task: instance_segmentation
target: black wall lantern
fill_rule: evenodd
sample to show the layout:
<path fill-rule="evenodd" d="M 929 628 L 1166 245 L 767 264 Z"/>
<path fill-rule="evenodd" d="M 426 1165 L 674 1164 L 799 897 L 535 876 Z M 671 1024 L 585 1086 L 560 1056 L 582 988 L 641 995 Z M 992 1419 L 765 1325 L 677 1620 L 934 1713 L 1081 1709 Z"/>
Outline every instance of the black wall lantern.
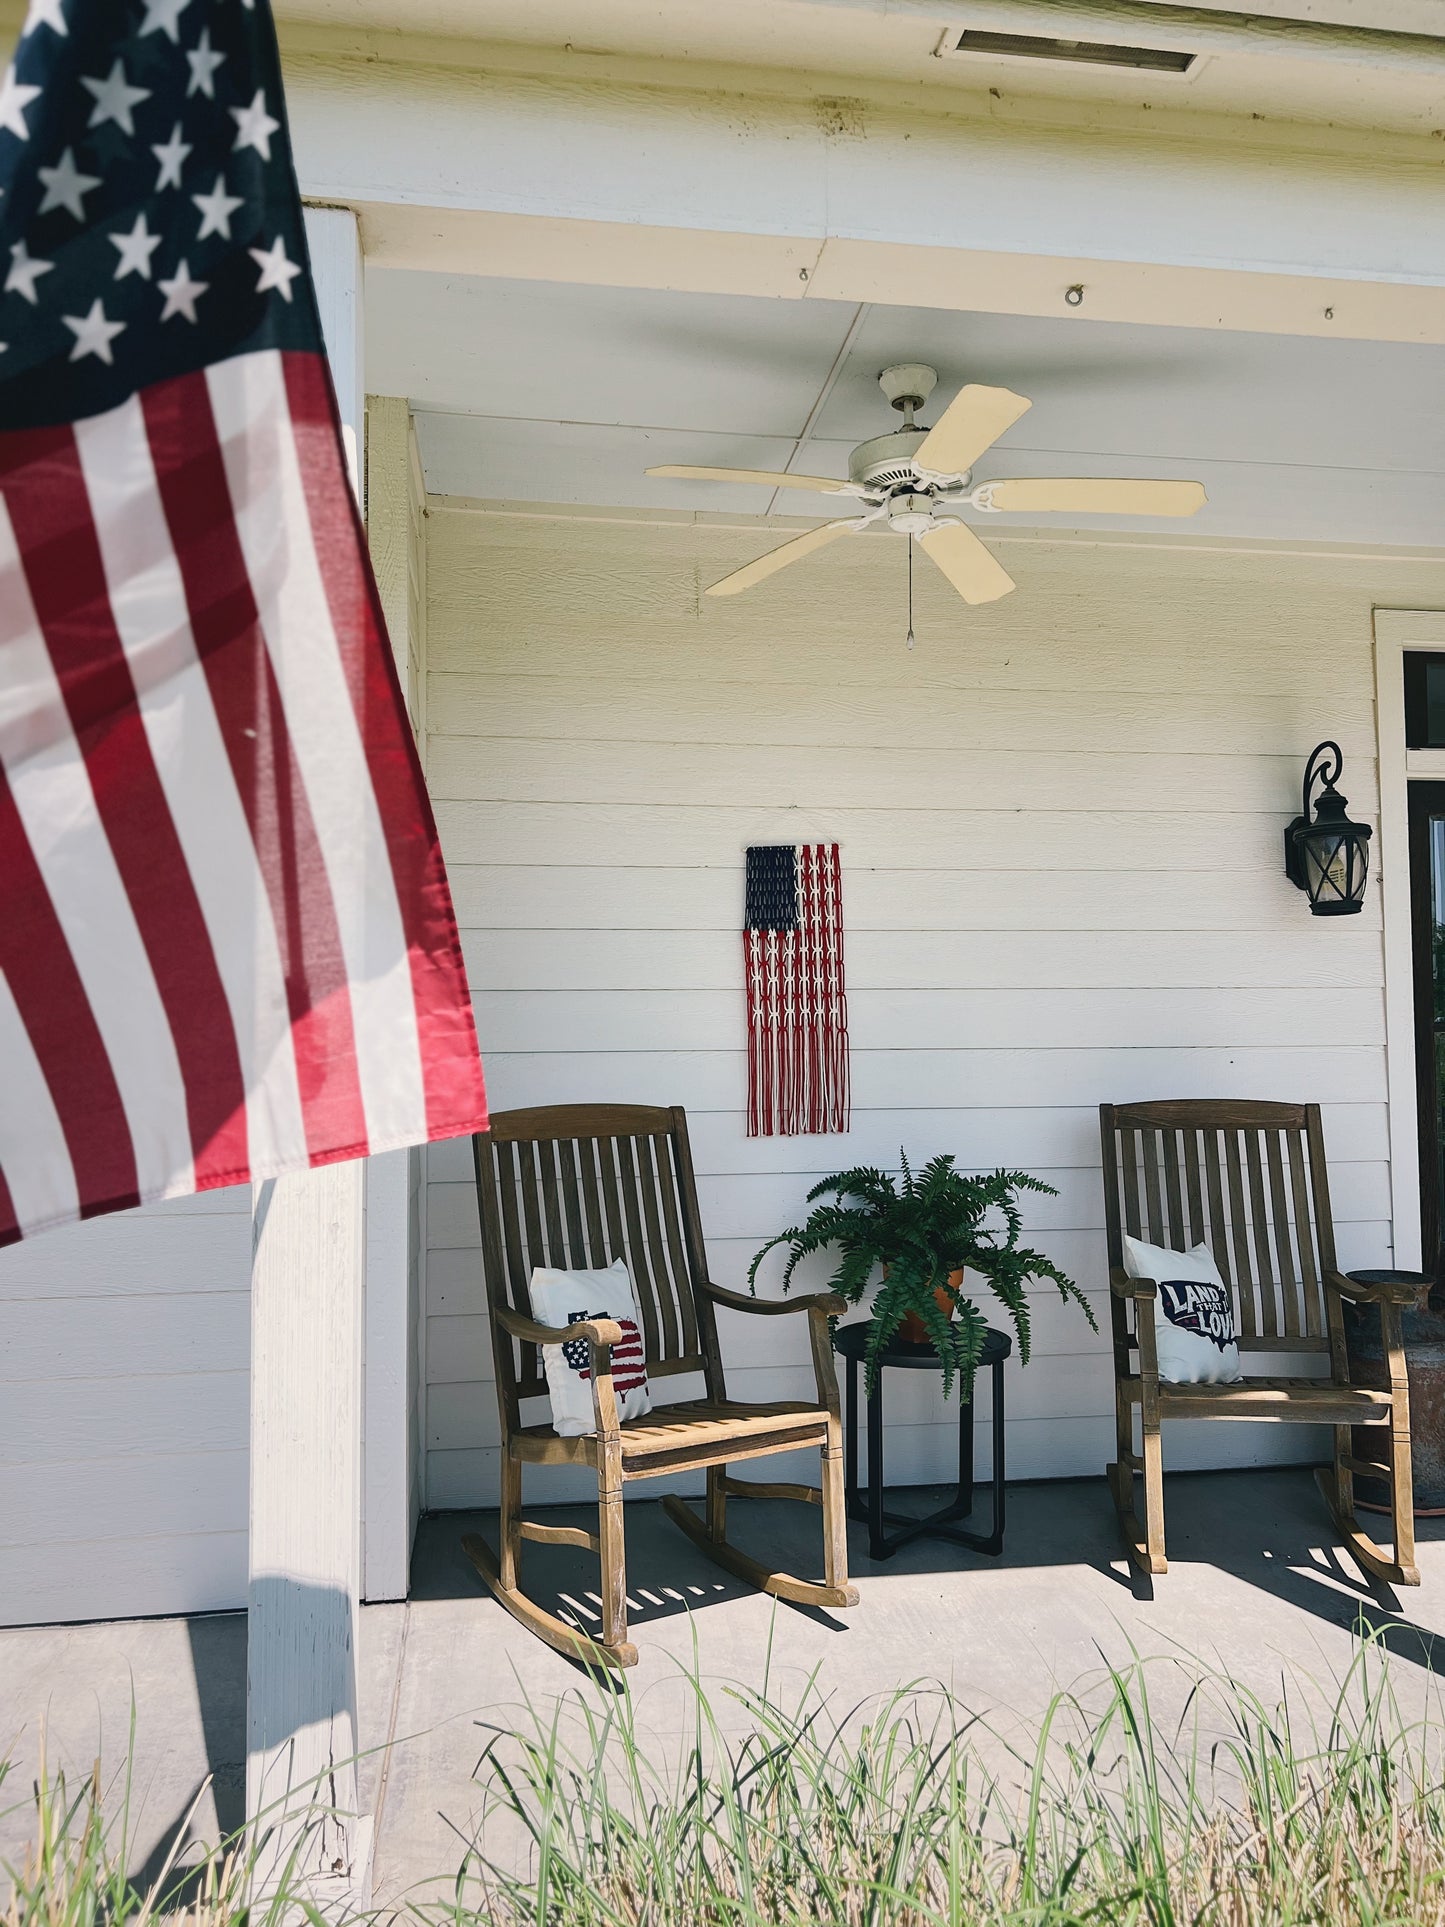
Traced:
<path fill-rule="evenodd" d="M 1306 766 L 1302 794 L 1302 812 L 1285 831 L 1285 868 L 1288 878 L 1308 894 L 1313 916 L 1357 914 L 1362 907 L 1367 877 L 1370 827 L 1351 822 L 1346 813 L 1346 799 L 1334 786 L 1342 771 L 1342 754 L 1337 744 L 1326 741 L 1315 749 Z M 1316 781 L 1322 784 L 1314 808 L 1314 821 L 1310 822 L 1311 790 Z"/>

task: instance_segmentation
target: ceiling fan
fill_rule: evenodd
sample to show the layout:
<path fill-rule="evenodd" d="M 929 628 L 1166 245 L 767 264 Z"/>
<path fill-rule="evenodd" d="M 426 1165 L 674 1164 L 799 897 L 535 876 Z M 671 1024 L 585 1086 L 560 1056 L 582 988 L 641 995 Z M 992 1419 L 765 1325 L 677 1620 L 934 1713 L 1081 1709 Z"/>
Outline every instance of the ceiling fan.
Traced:
<path fill-rule="evenodd" d="M 937 372 L 923 364 L 899 364 L 881 371 L 878 384 L 904 419 L 902 427 L 858 445 L 850 455 L 848 481 L 760 470 L 668 465 L 647 468 L 648 476 L 695 480 L 743 482 L 859 498 L 864 510 L 857 516 L 831 521 L 792 539 L 711 585 L 705 593 L 718 596 L 741 592 L 844 535 L 883 521 L 892 530 L 916 540 L 966 602 L 978 605 L 998 599 L 1016 587 L 1012 579 L 957 511 L 965 505 L 981 511 L 1180 517 L 1194 514 L 1207 500 L 1202 484 L 1180 480 L 1010 479 L 972 484 L 972 464 L 1033 405 L 1028 399 L 1003 388 L 971 384 L 962 388 L 932 428 L 924 429 L 913 420 L 936 386 Z"/>

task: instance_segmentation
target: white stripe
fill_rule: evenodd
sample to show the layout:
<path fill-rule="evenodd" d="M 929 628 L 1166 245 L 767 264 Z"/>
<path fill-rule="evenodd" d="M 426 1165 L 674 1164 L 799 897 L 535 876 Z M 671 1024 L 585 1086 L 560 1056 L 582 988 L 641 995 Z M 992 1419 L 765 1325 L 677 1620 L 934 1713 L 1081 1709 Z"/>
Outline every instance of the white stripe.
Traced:
<path fill-rule="evenodd" d="M 51 1092 L 4 973 L 0 972 L 0 1090 L 0 1169 L 5 1175 L 18 1226 L 23 1235 L 78 1216 L 80 1204 L 71 1158 Z"/>
<path fill-rule="evenodd" d="M 131 1136 L 142 1196 L 191 1189 L 194 1181 L 185 1090 L 172 1033 L 129 901 L 102 823 L 78 742 L 74 737 L 26 583 L 8 507 L 0 496 L 0 685 L 25 692 L 0 733 L 0 754 L 27 837 L 71 952 L 114 1073 Z"/>
<path fill-rule="evenodd" d="M 390 860 L 314 546 L 279 353 L 268 351 L 234 358 L 207 369 L 207 379 L 245 559 L 330 884 L 350 987 L 362 1100 L 371 1143 L 425 1140 L 427 1125 L 416 1015 L 405 937 Z"/>
<path fill-rule="evenodd" d="M 112 614 L 137 689 L 142 720 L 215 955 L 236 1035 L 245 1084 L 249 1151 L 252 1171 L 262 1174 L 306 1163 L 307 1147 L 281 955 L 264 878 L 191 630 L 184 586 L 161 503 L 141 403 L 134 398 L 113 411 L 75 424 L 75 434 L 105 570 Z"/>

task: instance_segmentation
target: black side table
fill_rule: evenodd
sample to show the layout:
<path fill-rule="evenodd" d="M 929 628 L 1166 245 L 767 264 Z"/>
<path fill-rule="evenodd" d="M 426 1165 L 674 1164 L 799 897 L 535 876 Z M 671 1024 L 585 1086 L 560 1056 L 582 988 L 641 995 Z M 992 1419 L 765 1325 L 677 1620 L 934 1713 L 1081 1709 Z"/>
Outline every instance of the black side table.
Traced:
<path fill-rule="evenodd" d="M 883 1372 L 893 1367 L 942 1371 L 942 1362 L 930 1344 L 907 1344 L 896 1337 L 882 1355 L 878 1386 L 867 1402 L 869 1481 L 866 1503 L 860 1498 L 857 1461 L 858 1378 L 872 1324 L 866 1320 L 839 1327 L 834 1334 L 834 1349 L 848 1362 L 845 1455 L 845 1483 L 849 1515 L 868 1522 L 870 1557 L 882 1561 L 920 1534 L 936 1535 L 993 1557 L 1002 1552 L 1005 1514 L 1005 1462 L 1003 1365 L 1013 1348 L 1006 1333 L 989 1328 L 977 1369 L 992 1367 L 993 1519 L 987 1535 L 954 1524 L 972 1513 L 974 1449 L 972 1395 L 959 1401 L 959 1466 L 957 1495 L 948 1505 L 919 1520 L 884 1510 Z M 902 1529 L 886 1534 L 885 1523 Z"/>

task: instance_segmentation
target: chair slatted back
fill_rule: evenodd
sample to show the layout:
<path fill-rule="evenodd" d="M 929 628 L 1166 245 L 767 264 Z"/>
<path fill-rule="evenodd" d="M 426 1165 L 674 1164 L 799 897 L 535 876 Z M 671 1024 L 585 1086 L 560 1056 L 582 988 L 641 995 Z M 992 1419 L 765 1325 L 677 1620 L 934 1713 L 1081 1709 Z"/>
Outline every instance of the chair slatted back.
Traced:
<path fill-rule="evenodd" d="M 1240 1347 L 1245 1350 L 1329 1352 L 1332 1344 L 1322 1280 L 1336 1261 L 1319 1106 L 1262 1102 L 1195 1100 L 1100 1106 L 1109 1264 L 1123 1266 L 1123 1233 L 1182 1251 L 1205 1241 L 1233 1294 Z"/>
<path fill-rule="evenodd" d="M 533 1318 L 530 1285 L 533 1268 L 600 1269 L 625 1259 L 639 1297 L 647 1368 L 651 1377 L 704 1370 L 709 1331 L 701 1331 L 693 1281 L 706 1274 L 704 1254 L 684 1110 L 641 1106 L 593 1105 L 547 1107 L 498 1113 L 474 1142 L 486 1288 L 490 1307 L 502 1304 Z M 515 1425 L 515 1399 L 546 1394 L 539 1348 L 512 1340 L 493 1323 L 498 1385 Z"/>

